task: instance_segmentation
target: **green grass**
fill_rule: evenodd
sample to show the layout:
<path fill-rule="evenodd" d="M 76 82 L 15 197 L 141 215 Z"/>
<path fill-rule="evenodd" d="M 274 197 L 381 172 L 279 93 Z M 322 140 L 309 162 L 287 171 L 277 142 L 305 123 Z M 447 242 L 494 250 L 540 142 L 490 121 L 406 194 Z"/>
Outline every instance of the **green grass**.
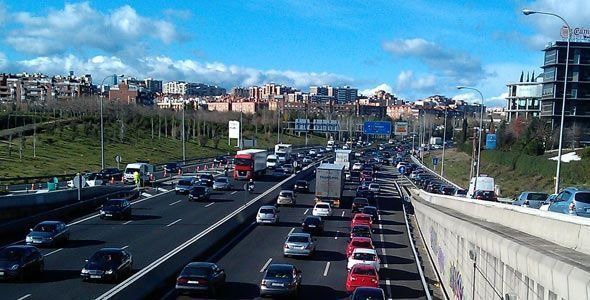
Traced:
<path fill-rule="evenodd" d="M 557 163 L 547 159 L 552 156 L 532 156 L 513 151 L 496 151 L 482 151 L 482 160 L 479 172 L 494 177 L 496 183 L 500 188 L 501 197 L 514 197 L 523 191 L 544 191 L 553 194 L 555 172 Z M 469 180 L 469 171 L 470 155 L 450 148 L 445 154 L 445 177 L 463 187 L 467 187 Z M 590 159 L 583 159 L 582 161 L 562 163 L 561 180 L 561 187 L 574 186 L 583 186 L 588 187 L 590 183 Z M 432 169 L 432 163 L 431 156 L 425 156 L 424 162 Z M 440 150 L 430 154 L 441 157 Z M 440 173 L 440 165 L 437 169 Z"/>
<path fill-rule="evenodd" d="M 20 138 L 13 138 L 12 154 L 8 156 L 8 143 L 0 144 L 0 178 L 43 176 L 74 173 L 81 171 L 100 170 L 100 138 L 96 130 L 84 133 L 78 128 L 75 133 L 70 126 L 65 126 L 60 130 L 51 133 L 47 132 L 38 133 L 36 140 L 36 157 L 33 157 L 33 137 L 28 135 L 25 139 L 22 161 L 19 156 Z M 113 128 L 108 128 L 105 132 L 105 165 L 110 166 L 116 166 L 115 156 L 120 155 L 123 161 L 121 168 L 126 163 L 141 160 L 148 160 L 153 163 L 159 163 L 180 160 L 182 156 L 182 144 L 179 139 L 165 138 L 163 134 L 161 138 L 151 139 L 151 131 L 135 131 L 127 133 L 124 142 L 120 142 L 117 135 L 118 131 Z M 232 140 L 232 146 L 228 145 L 227 138 L 220 138 L 218 148 L 214 148 L 214 141 L 209 139 L 206 146 L 199 146 L 196 140 L 189 139 L 186 144 L 186 158 L 194 158 L 209 157 L 235 151 L 236 140 Z M 271 148 L 276 142 L 276 134 L 263 135 L 259 134 L 257 148 Z M 305 140 L 304 136 L 281 135 L 282 141 L 286 143 L 299 144 L 304 144 Z M 325 144 L 325 138 L 309 135 L 309 144 Z M 10 182 L 2 181 L 2 185 Z"/>

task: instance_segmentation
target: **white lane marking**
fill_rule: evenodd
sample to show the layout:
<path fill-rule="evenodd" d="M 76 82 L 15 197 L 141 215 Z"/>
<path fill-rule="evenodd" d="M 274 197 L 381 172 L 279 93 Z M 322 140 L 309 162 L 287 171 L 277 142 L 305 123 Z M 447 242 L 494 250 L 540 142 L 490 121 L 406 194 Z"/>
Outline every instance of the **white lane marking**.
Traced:
<path fill-rule="evenodd" d="M 327 276 L 329 270 L 330 264 L 330 262 L 327 262 L 324 270 L 323 276 Z"/>
<path fill-rule="evenodd" d="M 270 263 L 271 263 L 272 259 L 273 258 L 269 258 L 268 260 L 260 270 L 260 273 L 264 272 Z"/>
<path fill-rule="evenodd" d="M 26 294 L 28 295 L 25 295 L 17 299 L 18 300 L 23 300 L 28 298 L 31 297 L 31 294 Z"/>
<path fill-rule="evenodd" d="M 292 234 L 295 229 L 294 227 L 292 228 L 291 229 L 289 233 L 290 234 Z"/>
<path fill-rule="evenodd" d="M 212 202 L 208 204 L 203 207 L 208 207 L 214 204 L 216 202 Z"/>
<path fill-rule="evenodd" d="M 339 232 L 338 230 L 335 235 L 335 238 L 333 239 L 337 240 Z"/>
<path fill-rule="evenodd" d="M 165 226 L 168 227 L 169 227 L 181 221 L 183 219 L 179 219 L 175 221 Z"/>
<path fill-rule="evenodd" d="M 125 249 L 129 247 L 129 245 L 126 245 L 121 248 L 121 249 Z"/>
<path fill-rule="evenodd" d="M 99 300 L 105 299 L 109 299 L 129 286 L 178 253 L 188 247 L 196 241 L 200 239 L 238 214 L 248 207 L 255 203 L 294 177 L 294 175 L 291 175 L 256 197 L 245 204 L 244 205 L 218 221 L 206 229 L 187 240 L 169 252 L 154 261 L 116 286 L 107 291 L 98 297 Z M 317 163 L 304 167 L 303 171 L 311 168 L 316 167 Z"/>
<path fill-rule="evenodd" d="M 309 209 L 306 209 L 304 213 L 302 214 L 306 215 L 308 213 Z"/>
<path fill-rule="evenodd" d="M 150 194 L 145 192 L 142 192 L 141 195 L 145 197 L 152 197 L 154 196 Z"/>
<path fill-rule="evenodd" d="M 169 204 L 171 206 L 181 202 L 183 200 L 180 200 L 173 202 Z"/>
<path fill-rule="evenodd" d="M 233 193 L 229 193 L 232 195 L 238 192 L 236 191 L 231 192 Z"/>
<path fill-rule="evenodd" d="M 132 222 L 132 220 L 131 220 L 124 222 L 123 225 L 126 225 Z"/>
<path fill-rule="evenodd" d="M 44 255 L 46 257 L 50 255 L 54 254 L 64 249 L 62 248 L 58 248 L 60 249 L 57 249 L 48 253 Z"/>
<path fill-rule="evenodd" d="M 341 217 L 344 217 L 345 213 L 345 211 L 342 211 Z"/>
<path fill-rule="evenodd" d="M 386 285 L 389 295 L 388 300 L 392 299 L 391 294 L 391 282 L 388 278 L 387 280 L 385 280 Z"/>

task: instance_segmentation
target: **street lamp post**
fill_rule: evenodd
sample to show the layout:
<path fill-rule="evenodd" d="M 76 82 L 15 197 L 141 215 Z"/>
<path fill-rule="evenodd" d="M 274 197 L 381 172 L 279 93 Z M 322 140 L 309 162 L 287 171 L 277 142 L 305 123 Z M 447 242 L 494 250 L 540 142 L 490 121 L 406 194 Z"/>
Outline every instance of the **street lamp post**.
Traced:
<path fill-rule="evenodd" d="M 480 90 L 477 89 L 472 87 L 461 86 L 457 86 L 457 89 L 461 89 L 459 90 L 466 89 L 475 91 L 480 94 L 481 100 L 481 104 L 480 120 L 478 138 L 478 144 L 476 172 L 474 186 L 474 191 L 476 190 L 477 186 L 477 181 L 480 174 L 480 163 L 481 153 L 482 133 L 483 129 L 484 107 L 484 99 L 483 95 Z"/>
<path fill-rule="evenodd" d="M 562 155 L 562 147 L 563 141 L 564 125 L 566 102 L 567 80 L 568 75 L 569 55 L 570 49 L 571 31 L 571 27 L 565 19 L 559 15 L 554 13 L 538 11 L 528 10 L 530 9 L 525 9 L 522 11 L 524 15 L 540 14 L 552 16 L 560 19 L 565 25 L 568 31 L 567 38 L 566 54 L 565 69 L 564 84 L 563 88 L 562 105 L 559 140 L 557 165 L 555 181 L 554 192 L 557 194 L 559 190 L 560 180 L 560 174 Z M 559 56 L 557 56 L 557 60 L 559 60 Z"/>
<path fill-rule="evenodd" d="M 101 87 L 102 91 L 100 97 L 100 128 L 101 150 L 101 169 L 105 169 L 105 164 L 104 145 L 104 131 L 103 110 L 103 102 L 104 96 L 102 92 L 104 92 L 104 82 L 109 78 L 120 78 L 124 76 L 125 75 L 118 75 L 114 74 L 112 75 L 107 76 L 102 80 L 101 85 Z"/>
<path fill-rule="evenodd" d="M 185 110 L 186 104 L 184 99 L 183 98 L 182 107 L 182 148 L 183 164 L 186 164 L 186 151 L 185 142 L 186 138 L 185 129 Z"/>
<path fill-rule="evenodd" d="M 444 119 L 443 136 L 442 154 L 441 169 L 441 177 L 444 177 L 444 172 L 445 154 L 446 139 L 446 135 L 447 127 L 446 129 L 447 123 L 447 117 L 448 111 L 445 107 L 444 115 Z"/>

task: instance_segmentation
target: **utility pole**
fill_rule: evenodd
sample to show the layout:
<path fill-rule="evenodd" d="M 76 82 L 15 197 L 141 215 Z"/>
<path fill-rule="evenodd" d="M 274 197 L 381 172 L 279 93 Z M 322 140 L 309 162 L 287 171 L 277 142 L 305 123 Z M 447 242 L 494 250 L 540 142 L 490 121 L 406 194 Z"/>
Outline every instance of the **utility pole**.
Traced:
<path fill-rule="evenodd" d="M 240 150 L 243 150 L 243 116 L 243 112 L 242 107 L 241 105 L 240 114 L 240 128 L 239 126 L 240 132 L 239 134 L 240 136 L 239 140 L 238 138 Z"/>
<path fill-rule="evenodd" d="M 441 177 L 444 177 L 444 173 L 445 155 L 446 141 L 447 121 L 447 116 L 448 112 L 446 108 L 445 109 L 444 114 L 444 118 L 443 137 L 442 153 L 441 170 Z"/>
<path fill-rule="evenodd" d="M 281 113 L 279 103 L 277 100 L 277 144 L 280 144 L 280 115 Z"/>
<path fill-rule="evenodd" d="M 185 141 L 186 137 L 185 132 L 185 103 L 183 98 L 182 107 L 182 148 L 183 164 L 187 163 L 186 162 L 186 152 Z"/>

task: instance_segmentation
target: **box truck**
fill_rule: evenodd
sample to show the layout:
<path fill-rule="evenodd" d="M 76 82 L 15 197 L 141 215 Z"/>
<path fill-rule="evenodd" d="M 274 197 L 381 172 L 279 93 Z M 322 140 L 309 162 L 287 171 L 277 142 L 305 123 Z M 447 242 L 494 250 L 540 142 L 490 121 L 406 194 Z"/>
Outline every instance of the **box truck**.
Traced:
<path fill-rule="evenodd" d="M 315 202 L 329 202 L 332 207 L 340 207 L 343 191 L 345 178 L 344 171 L 344 165 L 323 163 L 316 170 L 316 177 Z"/>

